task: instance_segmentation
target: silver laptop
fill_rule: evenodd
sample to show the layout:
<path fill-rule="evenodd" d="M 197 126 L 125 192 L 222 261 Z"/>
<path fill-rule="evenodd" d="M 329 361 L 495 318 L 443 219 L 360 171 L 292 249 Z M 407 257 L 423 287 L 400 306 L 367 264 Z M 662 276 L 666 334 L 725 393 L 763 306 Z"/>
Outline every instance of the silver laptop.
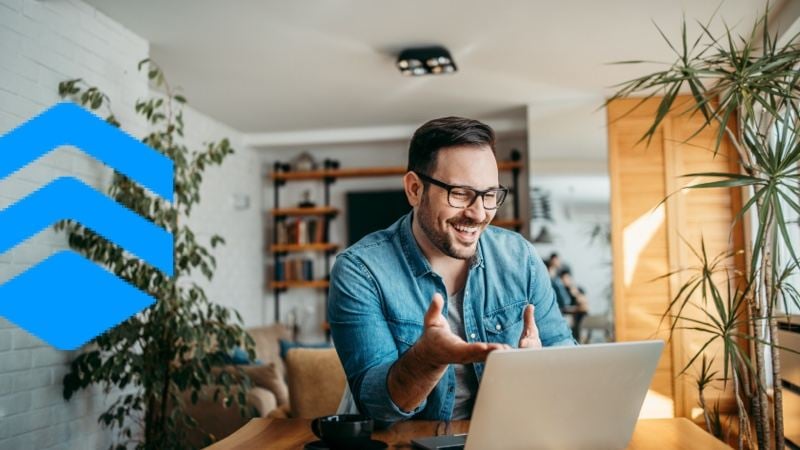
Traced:
<path fill-rule="evenodd" d="M 488 357 L 475 404 L 465 448 L 469 450 L 498 449 L 624 449 L 629 442 L 649 386 L 664 346 L 664 341 L 643 341 L 568 347 L 552 347 L 541 349 L 522 349 L 493 351 Z M 447 448 L 435 446 L 428 448 Z"/>
<path fill-rule="evenodd" d="M 490 353 L 479 389 L 466 444 L 466 450 L 482 449 L 624 449 L 628 444 L 664 345 L 663 341 L 636 342 L 592 345 L 572 347 L 497 351 Z"/>

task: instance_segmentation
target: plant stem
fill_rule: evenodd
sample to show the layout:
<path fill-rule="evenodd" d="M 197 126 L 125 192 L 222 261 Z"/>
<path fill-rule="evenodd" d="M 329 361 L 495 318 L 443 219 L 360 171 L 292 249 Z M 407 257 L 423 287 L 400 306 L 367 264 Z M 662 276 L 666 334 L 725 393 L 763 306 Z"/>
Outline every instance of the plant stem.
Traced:
<path fill-rule="evenodd" d="M 736 134 L 725 124 L 720 121 L 720 126 L 723 126 L 726 133 L 731 143 L 739 156 L 741 165 L 747 174 L 752 176 L 754 172 L 751 159 L 749 153 L 745 150 L 740 142 L 736 138 Z"/>
<path fill-rule="evenodd" d="M 739 413 L 739 431 L 737 436 L 738 448 L 740 450 L 744 450 L 744 439 L 746 427 L 749 427 L 746 418 L 746 410 L 740 396 L 739 387 L 739 378 L 736 369 L 733 369 L 732 373 L 733 377 L 734 393 L 738 411 Z"/>
<path fill-rule="evenodd" d="M 765 221 L 759 225 L 761 229 L 757 232 L 763 233 L 763 244 L 761 250 L 761 283 L 758 288 L 759 294 L 757 298 L 759 303 L 756 332 L 756 345 L 759 362 L 757 366 L 759 374 L 758 399 L 762 414 L 760 419 L 763 430 L 763 442 L 759 442 L 759 447 L 765 449 L 772 441 L 768 396 L 767 398 L 766 361 L 765 353 L 766 349 L 765 338 L 768 338 L 768 323 L 764 322 L 769 319 L 770 310 L 769 306 L 772 292 L 771 280 L 774 268 L 772 264 L 772 251 L 775 237 L 774 230 L 775 217 L 772 211 L 768 211 Z M 759 201 L 758 209 L 768 207 Z"/>
<path fill-rule="evenodd" d="M 160 448 L 166 444 L 165 439 L 168 434 L 167 431 L 167 413 L 168 397 L 170 381 L 170 362 L 167 361 L 163 363 L 164 367 L 162 378 L 163 384 L 161 394 L 161 408 L 159 420 L 160 420 L 160 435 L 158 441 L 152 444 L 160 444 Z"/>
<path fill-rule="evenodd" d="M 758 397 L 754 397 L 752 393 L 753 387 L 757 393 L 759 389 L 758 380 L 758 374 L 754 374 L 753 380 L 749 379 L 742 384 L 745 391 L 746 398 L 750 399 L 751 403 L 753 420 L 755 424 L 757 439 L 759 443 L 763 440 L 763 431 L 761 419 L 763 412 L 761 408 L 761 404 Z M 750 319 L 748 322 L 748 335 L 755 336 L 757 326 L 756 321 L 757 314 L 755 311 L 758 305 L 754 305 L 755 299 L 748 301 L 748 312 Z M 750 354 L 754 355 L 755 367 L 760 367 L 760 361 L 756 346 L 757 340 L 749 340 Z"/>
<path fill-rule="evenodd" d="M 710 419 L 708 413 L 704 396 L 703 390 L 699 390 L 699 402 L 702 410 L 707 431 L 713 435 L 713 432 L 711 426 Z"/>
<path fill-rule="evenodd" d="M 770 322 L 769 326 L 771 347 L 771 356 L 773 380 L 773 390 L 774 402 L 773 409 L 774 413 L 775 449 L 781 449 L 785 448 L 784 430 L 782 413 L 783 409 L 782 394 L 782 388 L 780 380 L 780 360 L 779 337 L 777 329 L 777 323 L 770 312 Z"/>
<path fill-rule="evenodd" d="M 156 408 L 156 398 L 151 389 L 147 389 L 146 395 L 147 399 L 147 408 L 145 412 L 145 446 L 147 443 L 154 442 L 154 435 L 155 421 L 154 412 Z"/>

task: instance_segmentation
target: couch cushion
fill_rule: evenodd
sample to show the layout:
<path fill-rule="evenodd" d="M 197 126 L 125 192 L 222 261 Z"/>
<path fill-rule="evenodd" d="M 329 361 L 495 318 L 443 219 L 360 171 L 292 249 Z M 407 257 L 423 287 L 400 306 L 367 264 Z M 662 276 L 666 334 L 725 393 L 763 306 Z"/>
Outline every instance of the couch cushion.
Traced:
<path fill-rule="evenodd" d="M 288 404 L 289 398 L 288 388 L 282 376 L 278 371 L 274 362 L 262 365 L 257 365 L 239 366 L 243 371 L 251 380 L 254 386 L 266 388 L 274 394 L 278 405 Z"/>
<path fill-rule="evenodd" d="M 274 363 L 280 374 L 285 377 L 286 371 L 285 366 L 280 355 L 279 339 L 291 340 L 291 331 L 280 324 L 271 325 L 251 328 L 247 329 L 248 334 L 253 338 L 255 345 L 256 357 L 265 364 Z"/>
<path fill-rule="evenodd" d="M 301 418 L 312 418 L 325 415 L 335 414 L 342 397 L 346 381 L 343 369 L 335 349 L 331 348 L 321 349 L 296 348 L 288 351 L 286 360 L 292 417 Z"/>
<path fill-rule="evenodd" d="M 288 351 L 292 349 L 299 348 L 310 348 L 314 349 L 329 348 L 333 347 L 332 343 L 328 342 L 310 343 L 306 343 L 294 341 L 290 341 L 282 339 L 279 340 L 280 354 L 281 358 L 285 361 Z"/>

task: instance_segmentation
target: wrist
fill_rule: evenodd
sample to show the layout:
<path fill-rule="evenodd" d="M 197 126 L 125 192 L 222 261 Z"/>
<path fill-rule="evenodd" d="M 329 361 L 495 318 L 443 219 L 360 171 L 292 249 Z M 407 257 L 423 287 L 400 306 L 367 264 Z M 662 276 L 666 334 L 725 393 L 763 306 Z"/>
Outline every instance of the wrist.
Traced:
<path fill-rule="evenodd" d="M 410 348 L 408 352 L 410 357 L 414 363 L 414 366 L 419 367 L 426 371 L 437 371 L 446 365 L 435 360 L 435 359 L 428 350 L 424 342 L 420 340 Z"/>

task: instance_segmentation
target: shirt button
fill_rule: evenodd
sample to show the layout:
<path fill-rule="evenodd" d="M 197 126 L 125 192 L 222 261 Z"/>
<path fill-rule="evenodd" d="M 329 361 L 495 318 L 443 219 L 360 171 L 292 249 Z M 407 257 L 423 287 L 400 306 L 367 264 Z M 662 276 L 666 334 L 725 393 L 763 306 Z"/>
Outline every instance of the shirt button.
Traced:
<path fill-rule="evenodd" d="M 476 334 L 475 333 L 471 333 L 470 336 L 471 339 L 475 339 L 476 338 Z"/>
<path fill-rule="evenodd" d="M 503 327 L 499 324 L 497 324 L 495 328 L 496 328 L 496 330 L 500 331 L 502 328 Z"/>
<path fill-rule="evenodd" d="M 451 386 L 448 388 L 448 392 L 450 393 L 454 392 L 454 388 L 455 387 Z"/>

